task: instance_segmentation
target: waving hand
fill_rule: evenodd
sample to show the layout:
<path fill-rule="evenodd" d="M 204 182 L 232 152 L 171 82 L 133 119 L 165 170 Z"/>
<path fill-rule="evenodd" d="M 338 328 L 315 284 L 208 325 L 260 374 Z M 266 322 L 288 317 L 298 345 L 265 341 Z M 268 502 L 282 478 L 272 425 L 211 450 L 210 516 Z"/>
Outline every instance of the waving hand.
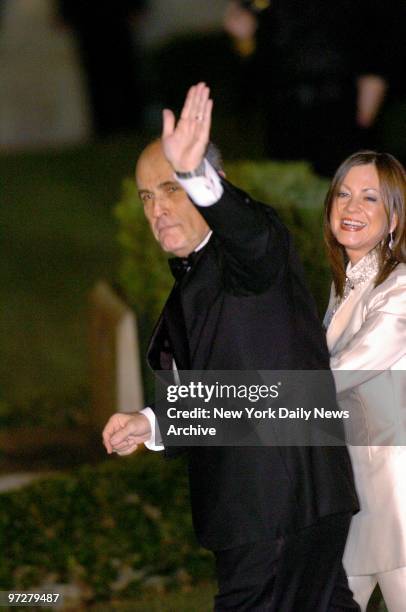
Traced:
<path fill-rule="evenodd" d="M 163 129 L 161 141 L 165 156 L 176 172 L 187 172 L 195 170 L 202 161 L 209 141 L 213 101 L 209 97 L 210 89 L 202 82 L 189 88 L 180 117 L 177 124 L 173 112 L 167 109 L 163 110 Z"/>

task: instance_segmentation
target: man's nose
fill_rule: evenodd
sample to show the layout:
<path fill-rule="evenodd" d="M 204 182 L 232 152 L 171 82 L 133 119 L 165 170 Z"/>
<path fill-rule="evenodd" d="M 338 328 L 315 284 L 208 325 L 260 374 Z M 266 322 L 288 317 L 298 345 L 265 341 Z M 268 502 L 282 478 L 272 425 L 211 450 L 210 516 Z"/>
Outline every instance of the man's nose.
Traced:
<path fill-rule="evenodd" d="M 168 213 L 169 209 L 169 203 L 170 205 L 169 199 L 165 195 L 155 196 L 153 207 L 153 217 L 158 218 L 164 214 Z"/>

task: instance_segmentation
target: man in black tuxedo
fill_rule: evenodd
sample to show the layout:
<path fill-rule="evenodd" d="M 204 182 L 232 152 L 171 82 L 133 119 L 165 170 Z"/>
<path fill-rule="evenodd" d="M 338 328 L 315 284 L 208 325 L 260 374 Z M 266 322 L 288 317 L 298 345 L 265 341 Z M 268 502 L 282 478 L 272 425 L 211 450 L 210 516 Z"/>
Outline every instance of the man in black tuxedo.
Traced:
<path fill-rule="evenodd" d="M 162 139 L 147 146 L 138 160 L 136 175 L 138 190 L 153 233 L 163 249 L 185 259 L 194 252 L 193 266 L 186 259 L 186 273 L 176 283 L 154 332 L 148 354 L 150 365 L 156 370 L 172 369 L 175 363 L 178 370 L 289 370 L 328 369 L 329 357 L 313 301 L 304 284 L 301 270 L 287 230 L 270 207 L 255 202 L 221 178 L 204 157 L 209 141 L 212 104 L 207 86 L 201 83 L 190 89 L 177 125 L 172 111 L 165 110 Z M 202 446 L 187 449 L 194 528 L 200 543 L 215 552 L 219 587 L 214 610 L 292 612 L 316 612 L 358 610 L 348 586 L 341 559 L 352 514 L 358 509 L 349 458 L 345 447 L 219 447 Z M 135 415 L 115 413 L 106 425 L 103 436 L 107 451 L 128 454 L 142 442 L 153 448 L 154 426 L 152 409 L 148 408 Z"/>

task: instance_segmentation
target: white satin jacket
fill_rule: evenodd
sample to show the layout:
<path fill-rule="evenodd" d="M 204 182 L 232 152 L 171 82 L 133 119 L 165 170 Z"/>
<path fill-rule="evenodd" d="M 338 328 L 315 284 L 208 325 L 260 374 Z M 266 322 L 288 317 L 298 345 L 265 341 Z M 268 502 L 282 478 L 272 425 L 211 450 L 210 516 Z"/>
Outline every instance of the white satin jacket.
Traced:
<path fill-rule="evenodd" d="M 346 426 L 347 434 L 361 510 L 353 519 L 344 557 L 344 564 L 348 575 L 368 575 L 406 566 L 406 264 L 399 264 L 384 282 L 375 288 L 374 283 L 378 267 L 377 253 L 373 250 L 354 266 L 348 265 L 346 286 L 343 299 L 337 301 L 333 287 L 325 319 L 327 338 L 340 407 L 350 412 L 351 417 Z"/>

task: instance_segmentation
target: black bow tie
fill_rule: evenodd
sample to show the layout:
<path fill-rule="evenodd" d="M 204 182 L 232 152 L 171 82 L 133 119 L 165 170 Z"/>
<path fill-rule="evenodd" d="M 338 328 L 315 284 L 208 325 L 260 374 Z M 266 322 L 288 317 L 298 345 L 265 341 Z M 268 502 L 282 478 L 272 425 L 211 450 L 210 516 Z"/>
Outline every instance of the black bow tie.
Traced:
<path fill-rule="evenodd" d="M 197 253 L 193 252 L 188 256 L 183 258 L 179 257 L 169 258 L 168 262 L 171 272 L 173 276 L 177 281 L 181 280 L 186 273 L 191 269 L 195 260 Z"/>

